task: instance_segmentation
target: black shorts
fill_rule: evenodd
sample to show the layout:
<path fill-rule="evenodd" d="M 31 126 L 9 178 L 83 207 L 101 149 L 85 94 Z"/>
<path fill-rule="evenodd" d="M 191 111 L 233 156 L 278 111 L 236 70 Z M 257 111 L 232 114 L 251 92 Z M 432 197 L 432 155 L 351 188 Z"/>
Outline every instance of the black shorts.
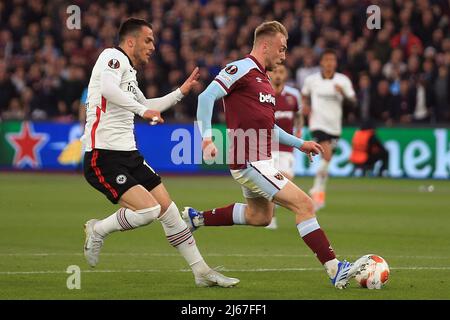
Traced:
<path fill-rule="evenodd" d="M 145 161 L 138 151 L 118 151 L 95 149 L 92 151 L 86 152 L 84 158 L 84 175 L 89 184 L 102 193 L 113 203 L 116 204 L 124 193 L 132 187 L 136 185 L 141 185 L 145 188 L 150 191 L 161 183 L 161 178 Z"/>
<path fill-rule="evenodd" d="M 323 131 L 319 130 L 314 130 L 316 131 L 312 131 L 311 133 L 313 140 L 314 141 L 318 143 L 325 141 L 330 141 L 331 144 L 333 149 L 335 149 L 337 145 L 337 143 L 340 137 L 339 136 L 331 135 Z"/>

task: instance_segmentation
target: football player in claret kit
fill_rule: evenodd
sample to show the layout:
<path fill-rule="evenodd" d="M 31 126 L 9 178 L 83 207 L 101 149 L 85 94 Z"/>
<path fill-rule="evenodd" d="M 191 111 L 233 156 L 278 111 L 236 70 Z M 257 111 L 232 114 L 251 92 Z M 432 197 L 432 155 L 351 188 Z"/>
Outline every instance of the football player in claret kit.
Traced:
<path fill-rule="evenodd" d="M 286 67 L 283 65 L 278 65 L 274 70 L 268 73 L 269 75 L 276 94 L 275 99 L 276 103 L 275 108 L 275 124 L 288 133 L 292 134 L 301 139 L 301 131 L 303 123 L 303 118 L 300 110 L 301 96 L 299 90 L 293 87 L 286 85 L 287 78 L 288 76 Z M 294 152 L 294 147 L 280 144 L 278 145 L 278 150 L 272 150 L 272 157 L 274 161 L 274 167 L 282 173 L 287 179 L 291 180 L 295 177 L 294 168 L 295 163 Z M 272 229 L 277 229 L 277 223 L 274 210 L 274 214 L 271 223 L 265 228 Z M 273 207 L 276 208 L 277 204 Z"/>
<path fill-rule="evenodd" d="M 115 213 L 101 220 L 91 219 L 85 225 L 86 237 L 84 251 L 87 262 L 93 267 L 98 263 L 100 251 L 106 236 L 116 231 L 126 231 L 147 225 L 156 220 L 160 220 L 169 243 L 177 249 L 193 270 L 196 286 L 215 286 L 230 287 L 236 285 L 240 280 L 227 277 L 210 268 L 205 262 L 198 249 L 191 232 L 181 217 L 177 207 L 170 197 L 159 176 L 145 161 L 136 148 L 134 133 L 134 118 L 136 114 L 154 123 L 163 121 L 159 113 L 175 104 L 185 96 L 196 83 L 199 75 L 197 67 L 178 89 L 161 98 L 147 99 L 139 89 L 136 77 L 136 68 L 148 62 L 152 53 L 155 49 L 152 26 L 144 20 L 130 18 L 121 25 L 119 33 L 119 47 L 106 49 L 101 53 L 93 69 L 88 88 L 88 104 L 85 134 L 86 151 L 84 162 L 84 175 L 89 184 L 102 193 L 113 203 L 122 206 Z"/>
<path fill-rule="evenodd" d="M 227 206 L 203 211 L 186 206 L 182 213 L 183 218 L 193 231 L 203 226 L 221 226 L 238 224 L 242 225 L 267 226 L 272 219 L 274 203 L 284 207 L 295 214 L 297 228 L 300 236 L 317 257 L 324 267 L 334 286 L 341 289 L 346 287 L 350 279 L 362 271 L 367 265 L 366 259 L 359 259 L 354 263 L 338 260 L 325 234 L 320 227 L 316 218 L 311 198 L 274 168 L 271 153 L 272 133 L 277 136 L 280 143 L 297 148 L 311 157 L 321 152 L 321 147 L 317 142 L 303 140 L 285 132 L 275 124 L 275 92 L 266 73 L 285 61 L 287 46 L 287 32 L 284 26 L 276 21 L 262 23 L 255 31 L 253 48 L 250 54 L 240 60 L 229 63 L 216 77 L 199 97 L 197 115 L 199 127 L 203 138 L 202 142 L 203 158 L 208 159 L 214 158 L 217 153 L 217 149 L 212 139 L 211 118 L 215 100 L 222 98 L 224 107 L 230 142 L 229 161 L 231 175 L 241 186 L 246 203 L 234 203 Z"/>
<path fill-rule="evenodd" d="M 352 106 L 356 106 L 356 99 L 354 90 L 351 82 L 349 78 L 343 74 L 336 72 L 337 64 L 337 56 L 334 50 L 330 49 L 326 49 L 321 55 L 320 61 L 321 71 L 311 75 L 306 78 L 301 92 L 302 94 L 303 111 L 308 117 L 308 126 L 314 141 L 318 142 L 324 150 L 321 161 L 314 180 L 314 184 L 312 188 L 309 192 L 313 200 L 316 211 L 324 207 L 325 205 L 326 185 L 328 177 L 328 167 L 342 131 L 342 122 L 343 104 L 345 100 Z"/>

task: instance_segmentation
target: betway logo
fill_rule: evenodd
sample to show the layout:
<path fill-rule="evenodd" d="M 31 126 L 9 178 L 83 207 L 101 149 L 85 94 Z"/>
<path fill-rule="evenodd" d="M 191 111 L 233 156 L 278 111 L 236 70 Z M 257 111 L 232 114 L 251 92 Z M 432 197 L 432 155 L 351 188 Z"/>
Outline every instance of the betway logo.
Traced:
<path fill-rule="evenodd" d="M 260 92 L 259 95 L 259 101 L 262 103 L 270 103 L 274 105 L 275 107 L 275 97 L 274 97 L 270 94 L 264 94 Z"/>

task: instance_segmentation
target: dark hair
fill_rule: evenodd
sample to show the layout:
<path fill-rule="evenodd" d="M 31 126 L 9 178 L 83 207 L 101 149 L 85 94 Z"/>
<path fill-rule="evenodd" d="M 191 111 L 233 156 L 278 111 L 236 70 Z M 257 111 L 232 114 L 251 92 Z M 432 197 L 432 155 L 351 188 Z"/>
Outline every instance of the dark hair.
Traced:
<path fill-rule="evenodd" d="M 323 57 L 328 54 L 333 54 L 337 59 L 337 53 L 334 49 L 330 48 L 327 48 L 321 53 L 319 61 L 322 60 Z"/>
<path fill-rule="evenodd" d="M 148 22 L 142 19 L 134 18 L 130 18 L 122 22 L 122 23 L 119 29 L 119 42 L 122 42 L 126 36 L 132 33 L 134 33 L 138 31 L 143 27 L 148 27 L 152 30 L 152 25 Z"/>

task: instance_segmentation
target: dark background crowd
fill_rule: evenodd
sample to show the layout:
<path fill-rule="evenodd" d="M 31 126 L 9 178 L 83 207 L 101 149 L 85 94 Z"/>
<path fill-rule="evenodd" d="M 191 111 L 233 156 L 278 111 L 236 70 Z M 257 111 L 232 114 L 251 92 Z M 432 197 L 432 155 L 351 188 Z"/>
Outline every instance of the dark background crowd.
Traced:
<path fill-rule="evenodd" d="M 319 70 L 318 58 L 326 47 L 334 48 L 338 53 L 339 71 L 349 76 L 357 93 L 358 103 L 356 108 L 345 107 L 344 124 L 357 124 L 368 118 L 386 126 L 416 123 L 423 125 L 450 124 L 450 0 L 419 0 L 415 1 L 307 0 L 278 1 L 262 0 L 204 0 L 84 1 L 0 0 L 0 120 L 15 119 L 74 121 L 80 117 L 81 96 L 87 86 L 92 68 L 102 49 L 117 45 L 117 31 L 121 21 L 130 16 L 146 19 L 152 23 L 157 49 L 149 64 L 138 72 L 139 85 L 148 98 L 164 95 L 180 85 L 196 65 L 201 71 L 200 85 L 178 105 L 164 114 L 167 121 L 178 122 L 192 122 L 195 116 L 198 95 L 226 63 L 241 58 L 251 51 L 254 28 L 264 21 L 277 20 L 283 23 L 289 32 L 288 51 L 286 64 L 290 72 L 288 83 L 300 89 L 306 76 Z M 381 14 L 381 29 L 367 29 L 367 7 L 372 4 L 379 5 Z M 69 5 L 77 5 L 81 10 L 81 29 L 70 30 L 66 24 L 71 14 L 66 12 Z M 217 107 L 215 121 L 223 121 L 223 115 Z"/>

